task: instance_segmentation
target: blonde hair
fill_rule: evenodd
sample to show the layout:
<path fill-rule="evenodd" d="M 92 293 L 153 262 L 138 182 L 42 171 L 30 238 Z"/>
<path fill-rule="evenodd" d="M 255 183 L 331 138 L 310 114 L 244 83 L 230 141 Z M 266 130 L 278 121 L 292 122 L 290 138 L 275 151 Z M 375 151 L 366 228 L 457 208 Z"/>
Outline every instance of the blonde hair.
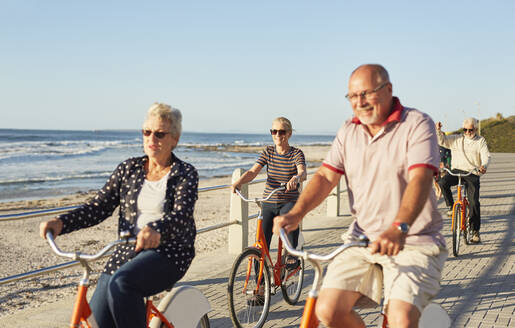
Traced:
<path fill-rule="evenodd" d="M 145 120 L 145 122 L 151 117 L 158 117 L 162 120 L 166 121 L 170 123 L 170 134 L 174 137 L 179 138 L 182 132 L 182 115 L 179 109 L 174 108 L 169 105 L 163 103 L 159 103 L 155 102 L 157 103 L 152 104 L 148 110 Z"/>
<path fill-rule="evenodd" d="M 287 132 L 292 132 L 293 130 L 291 122 L 287 118 L 283 117 L 276 117 L 273 122 L 278 122 L 282 124 Z"/>

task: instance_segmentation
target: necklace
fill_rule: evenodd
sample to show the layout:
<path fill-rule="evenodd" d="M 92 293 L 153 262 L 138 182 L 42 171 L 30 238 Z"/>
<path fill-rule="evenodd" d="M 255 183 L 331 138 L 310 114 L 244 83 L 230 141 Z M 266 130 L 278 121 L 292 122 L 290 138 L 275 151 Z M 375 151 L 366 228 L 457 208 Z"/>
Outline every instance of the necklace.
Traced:
<path fill-rule="evenodd" d="M 170 171 L 171 167 L 168 165 L 163 167 L 159 165 L 154 165 L 151 169 L 151 165 L 149 160 L 146 164 L 146 179 L 150 181 L 154 181 L 159 180 Z"/>

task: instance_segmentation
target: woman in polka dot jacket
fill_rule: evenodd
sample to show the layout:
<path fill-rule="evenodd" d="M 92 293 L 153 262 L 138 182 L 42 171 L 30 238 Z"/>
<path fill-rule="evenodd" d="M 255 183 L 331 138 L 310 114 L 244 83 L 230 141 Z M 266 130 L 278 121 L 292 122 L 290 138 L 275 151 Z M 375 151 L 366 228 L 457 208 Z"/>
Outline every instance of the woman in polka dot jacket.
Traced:
<path fill-rule="evenodd" d="M 184 276 L 195 254 L 194 245 L 196 230 L 193 214 L 198 191 L 198 173 L 193 166 L 177 158 L 172 152 L 178 142 L 182 129 L 181 125 L 182 117 L 180 111 L 165 104 L 154 103 L 149 109 L 142 130 L 145 156 L 141 157 L 131 158 L 119 164 L 105 185 L 91 201 L 68 213 L 42 223 L 40 227 L 40 235 L 44 238 L 47 231 L 52 230 L 55 236 L 98 224 L 111 215 L 116 207 L 119 206 L 119 231 L 130 231 L 138 238 L 135 246 L 119 246 L 108 261 L 100 277 L 90 304 L 99 327 L 145 327 L 146 323 L 144 298 L 170 288 Z"/>

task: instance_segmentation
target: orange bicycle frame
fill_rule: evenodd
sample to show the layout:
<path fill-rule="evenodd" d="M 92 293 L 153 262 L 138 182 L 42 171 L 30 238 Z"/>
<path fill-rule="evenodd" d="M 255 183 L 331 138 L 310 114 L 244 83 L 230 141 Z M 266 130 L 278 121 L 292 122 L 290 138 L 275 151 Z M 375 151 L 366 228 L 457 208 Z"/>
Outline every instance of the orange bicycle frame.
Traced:
<path fill-rule="evenodd" d="M 456 206 L 458 203 L 460 206 L 460 230 L 464 231 L 466 229 L 465 224 L 465 212 L 468 205 L 468 202 L 466 198 L 462 198 L 462 190 L 461 185 L 457 185 L 457 200 L 454 202 L 452 210 L 452 217 L 451 226 L 454 226 L 454 220 L 455 216 Z"/>
<path fill-rule="evenodd" d="M 92 314 L 92 312 L 87 301 L 86 297 L 88 286 L 86 285 L 79 285 L 76 300 L 74 306 L 71 320 L 70 325 L 71 328 L 78 327 L 81 322 L 87 323 L 89 318 Z M 91 325 L 87 324 L 88 328 Z"/>
<path fill-rule="evenodd" d="M 79 327 L 81 323 L 85 324 L 87 327 L 91 327 L 89 321 L 92 316 L 92 312 L 86 297 L 88 288 L 88 286 L 84 285 L 79 285 L 76 300 L 74 306 L 71 320 L 70 324 L 70 328 L 74 328 Z M 166 318 L 153 304 L 152 300 L 147 300 L 146 305 L 146 311 L 147 325 L 151 321 L 153 317 L 158 317 L 164 325 L 168 328 L 174 328 L 173 324 L 169 322 Z"/>
<path fill-rule="evenodd" d="M 152 318 L 157 317 L 161 320 L 162 324 L 163 324 L 168 328 L 174 328 L 173 324 L 169 322 L 163 314 L 154 306 L 152 301 L 149 299 L 147 299 L 146 306 L 146 310 L 147 324 L 151 322 Z"/>
<path fill-rule="evenodd" d="M 300 328 L 314 328 L 318 327 L 319 323 L 319 321 L 316 315 L 315 310 L 316 303 L 317 299 L 315 296 L 309 296 L 306 301 L 303 314 L 302 319 L 300 326 Z"/>
<path fill-rule="evenodd" d="M 261 249 L 261 253 L 259 271 L 257 284 L 255 292 L 257 293 L 263 277 L 263 272 L 264 262 L 268 260 L 273 270 L 273 277 L 275 285 L 278 286 L 281 284 L 281 270 L 284 265 L 282 262 L 282 253 L 283 249 L 282 242 L 279 238 L 278 245 L 277 261 L 274 266 L 270 255 L 268 247 L 266 244 L 263 230 L 262 225 L 262 218 L 258 220 L 256 232 L 256 241 L 253 246 L 256 248 Z M 249 267 L 248 267 L 246 280 L 244 286 L 244 290 L 246 290 L 251 270 L 252 261 L 249 259 Z M 296 270 L 290 273 L 289 273 L 288 277 L 295 274 L 298 271 Z"/>

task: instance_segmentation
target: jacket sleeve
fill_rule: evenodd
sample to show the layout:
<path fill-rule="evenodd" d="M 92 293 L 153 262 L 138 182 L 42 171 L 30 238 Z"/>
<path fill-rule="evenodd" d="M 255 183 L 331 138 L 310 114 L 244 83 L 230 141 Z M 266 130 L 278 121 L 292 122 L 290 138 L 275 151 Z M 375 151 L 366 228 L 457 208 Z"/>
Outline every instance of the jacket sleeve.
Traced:
<path fill-rule="evenodd" d="M 63 229 L 61 234 L 67 233 L 98 224 L 111 216 L 114 210 L 120 204 L 120 184 L 123 171 L 125 164 L 121 163 L 112 174 L 104 186 L 98 192 L 96 196 L 85 204 L 74 210 L 58 217 L 63 223 Z"/>

